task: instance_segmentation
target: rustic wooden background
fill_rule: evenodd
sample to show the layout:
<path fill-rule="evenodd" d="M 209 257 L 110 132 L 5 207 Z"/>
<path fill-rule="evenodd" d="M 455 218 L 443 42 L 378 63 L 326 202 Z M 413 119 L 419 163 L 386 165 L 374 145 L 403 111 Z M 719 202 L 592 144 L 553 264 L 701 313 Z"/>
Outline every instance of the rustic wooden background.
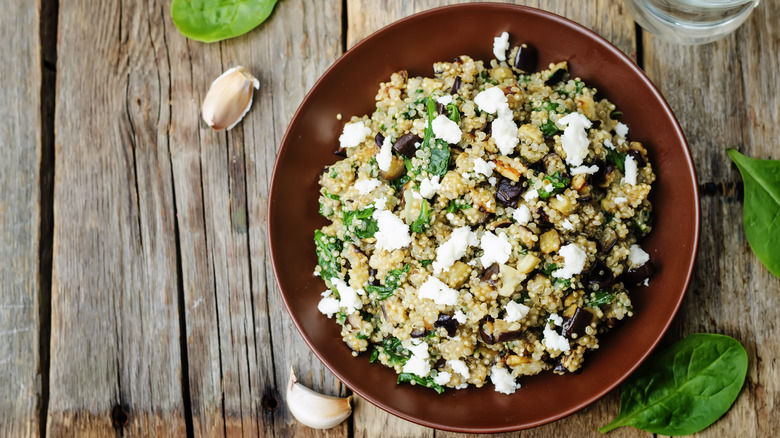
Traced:
<path fill-rule="evenodd" d="M 399 420 L 357 398 L 353 417 L 338 427 L 322 433 L 297 424 L 285 407 L 283 390 L 291 363 L 304 383 L 333 395 L 349 392 L 314 358 L 292 325 L 276 290 L 266 248 L 266 199 L 276 149 L 295 108 L 320 74 L 347 49 L 378 28 L 407 15 L 456 1 L 416 0 L 282 0 L 267 22 L 243 37 L 208 45 L 187 40 L 172 25 L 167 0 L 36 0 L 1 0 L 0 5 L 0 235 L 0 437 L 53 436 L 386 436 L 461 437 Z M 732 146 L 755 158 L 777 158 L 780 153 L 780 10 L 776 0 L 763 0 L 747 24 L 725 40 L 704 46 L 682 47 L 661 42 L 636 27 L 622 2 L 613 0 L 515 1 L 554 12 L 594 29 L 634 59 L 665 94 L 687 135 L 702 187 L 702 231 L 697 268 L 687 296 L 666 343 L 696 332 L 724 333 L 740 339 L 750 354 L 748 381 L 734 408 L 699 436 L 772 436 L 780 427 L 780 347 L 780 283 L 752 256 L 742 230 L 739 176 L 724 152 Z M 253 108 L 242 124 L 228 134 L 211 132 L 199 119 L 199 105 L 211 81 L 228 67 L 241 63 L 262 81 Z M 617 390 L 581 412 L 547 426 L 506 436 L 598 436 L 596 429 L 618 413 Z M 624 427 L 610 434 L 614 437 L 651 435 Z"/>

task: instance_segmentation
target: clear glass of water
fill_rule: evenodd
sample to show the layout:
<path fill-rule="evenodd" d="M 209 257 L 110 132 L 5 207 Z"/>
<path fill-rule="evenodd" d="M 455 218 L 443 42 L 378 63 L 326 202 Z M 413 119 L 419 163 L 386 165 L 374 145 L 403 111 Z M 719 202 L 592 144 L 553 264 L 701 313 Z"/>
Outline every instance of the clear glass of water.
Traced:
<path fill-rule="evenodd" d="M 650 33 L 666 40 L 682 44 L 702 44 L 717 40 L 736 30 L 748 17 L 761 0 L 627 0 L 628 7 L 637 23 Z"/>

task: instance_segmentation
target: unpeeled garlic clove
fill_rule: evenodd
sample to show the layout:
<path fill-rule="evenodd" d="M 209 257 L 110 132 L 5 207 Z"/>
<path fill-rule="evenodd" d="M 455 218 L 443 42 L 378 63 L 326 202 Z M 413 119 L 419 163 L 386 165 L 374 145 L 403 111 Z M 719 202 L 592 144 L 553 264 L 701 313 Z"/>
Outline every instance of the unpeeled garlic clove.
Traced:
<path fill-rule="evenodd" d="M 350 403 L 352 396 L 341 398 L 324 395 L 314 391 L 298 382 L 294 372 L 291 367 L 286 396 L 289 410 L 297 420 L 305 425 L 315 429 L 328 429 L 336 426 L 349 417 L 352 411 Z"/>
<path fill-rule="evenodd" d="M 236 66 L 226 71 L 213 81 L 202 105 L 202 113 L 204 121 L 211 127 L 216 130 L 232 129 L 245 115 L 251 106 L 253 98 L 253 89 L 259 89 L 259 81 L 247 70 L 241 66 Z"/>

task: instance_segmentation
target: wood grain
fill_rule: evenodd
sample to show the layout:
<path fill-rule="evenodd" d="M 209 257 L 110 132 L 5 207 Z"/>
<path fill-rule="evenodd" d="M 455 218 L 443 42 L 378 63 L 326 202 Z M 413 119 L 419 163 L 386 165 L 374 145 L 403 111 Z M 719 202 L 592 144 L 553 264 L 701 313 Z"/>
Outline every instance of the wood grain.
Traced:
<path fill-rule="evenodd" d="M 0 20 L 0 51 L 6 55 L 0 65 L 0 111 L 0 149 L 2 156 L 0 163 L 0 266 L 0 436 L 38 436 L 40 431 L 38 406 L 41 401 L 41 385 L 39 347 L 39 296 L 42 275 L 39 264 L 39 228 L 41 219 L 40 166 L 42 150 L 40 131 L 42 127 L 41 112 L 41 48 L 38 31 L 40 7 L 20 1 L 4 2 Z"/>
<path fill-rule="evenodd" d="M 159 68 L 167 59 L 163 49 L 160 10 L 143 3 L 112 1 L 95 8 L 88 2 L 61 3 L 56 114 L 56 140 L 55 223 L 52 286 L 52 339 L 50 380 L 51 388 L 47 427 L 49 436 L 105 436 L 119 431 L 125 436 L 183 435 L 186 431 L 181 386 L 176 251 L 170 161 L 168 151 L 168 75 Z"/>
<path fill-rule="evenodd" d="M 772 24 L 778 20 L 777 3 L 762 2 L 745 25 L 725 39 L 702 46 L 686 47 L 676 46 L 646 35 L 644 40 L 646 71 L 665 96 L 678 118 L 687 137 L 697 170 L 699 182 L 740 182 L 739 174 L 726 154 L 726 148 L 733 147 L 754 158 L 778 158 L 777 139 L 780 135 L 780 94 L 777 90 L 780 46 L 780 31 Z M 722 333 L 737 338 L 747 349 L 750 361 L 747 382 L 735 405 L 721 420 L 697 435 L 704 437 L 738 436 L 769 436 L 780 427 L 780 422 L 774 413 L 780 388 L 776 363 L 780 355 L 777 341 L 780 331 L 777 321 L 780 316 L 780 280 L 763 267 L 750 250 L 742 229 L 742 203 L 738 196 L 702 197 L 702 233 L 694 277 L 686 298 L 672 328 L 666 338 L 667 342 L 698 332 Z"/>

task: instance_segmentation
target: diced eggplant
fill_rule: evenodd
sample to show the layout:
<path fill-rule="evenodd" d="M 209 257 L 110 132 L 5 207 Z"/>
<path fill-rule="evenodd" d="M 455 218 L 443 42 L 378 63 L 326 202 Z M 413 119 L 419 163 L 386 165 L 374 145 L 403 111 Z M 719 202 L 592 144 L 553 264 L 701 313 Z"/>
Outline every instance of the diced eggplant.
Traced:
<path fill-rule="evenodd" d="M 626 286 L 636 286 L 642 284 L 645 280 L 650 278 L 655 272 L 655 268 L 653 262 L 649 260 L 642 265 L 630 269 L 621 275 L 621 279 Z"/>
<path fill-rule="evenodd" d="M 434 327 L 444 327 L 446 330 L 449 337 L 453 337 L 456 335 L 457 329 L 459 325 L 458 321 L 450 315 L 446 314 L 439 314 L 436 322 L 434 322 Z"/>
<path fill-rule="evenodd" d="M 382 144 L 383 145 L 385 138 L 383 134 L 381 133 L 377 133 L 377 134 L 375 137 L 375 142 L 376 146 L 381 148 Z"/>
<path fill-rule="evenodd" d="M 614 229 L 610 227 L 605 227 L 599 239 L 599 249 L 600 253 L 605 254 L 609 252 L 614 246 L 617 242 L 619 237 L 617 233 Z"/>
<path fill-rule="evenodd" d="M 593 120 L 592 122 L 591 129 L 598 129 L 601 127 L 602 123 L 602 121 L 600 120 Z"/>
<path fill-rule="evenodd" d="M 495 287 L 498 281 L 499 267 L 498 263 L 494 263 L 485 269 L 482 275 L 482 280 L 491 285 Z"/>
<path fill-rule="evenodd" d="M 496 342 L 493 334 L 494 328 L 493 323 L 495 319 L 488 315 L 480 323 L 480 327 L 479 331 L 481 339 L 487 344 L 492 345 Z"/>
<path fill-rule="evenodd" d="M 436 108 L 437 114 L 444 115 L 449 118 L 449 114 L 445 105 L 441 103 L 437 102 L 436 103 Z"/>
<path fill-rule="evenodd" d="M 491 231 L 500 228 L 505 228 L 510 226 L 513 222 L 511 219 L 506 218 L 502 218 L 492 222 L 486 226 L 486 229 L 491 230 Z"/>
<path fill-rule="evenodd" d="M 597 286 L 599 290 L 605 290 L 610 288 L 615 284 L 616 280 L 612 271 L 606 266 L 602 260 L 598 259 L 591 267 L 586 276 L 588 285 L 593 289 Z"/>
<path fill-rule="evenodd" d="M 440 357 L 435 363 L 434 365 L 434 369 L 439 369 L 443 368 L 446 364 L 446 360 L 444 358 Z"/>
<path fill-rule="evenodd" d="M 592 182 L 595 186 L 604 187 L 608 186 L 611 183 L 615 176 L 615 166 L 611 163 L 606 162 L 602 161 L 598 161 L 595 163 L 598 167 L 598 169 L 592 176 Z"/>
<path fill-rule="evenodd" d="M 501 177 L 497 184 L 496 200 L 504 205 L 512 207 L 516 207 L 519 199 L 522 193 L 525 189 L 523 186 L 522 182 L 514 182 L 507 178 Z"/>
<path fill-rule="evenodd" d="M 450 91 L 450 94 L 457 94 L 459 91 L 462 85 L 462 80 L 460 76 L 456 76 Z"/>
<path fill-rule="evenodd" d="M 538 239 L 534 233 L 527 227 L 519 224 L 518 228 L 519 242 L 527 249 L 533 249 L 537 243 Z"/>
<path fill-rule="evenodd" d="M 567 70 L 563 68 L 557 68 L 545 81 L 545 85 L 551 86 L 563 81 L 568 74 Z"/>
<path fill-rule="evenodd" d="M 536 209 L 536 214 L 540 217 L 536 221 L 538 227 L 542 229 L 549 229 L 555 226 L 550 222 L 549 217 L 544 210 L 542 206 Z"/>
<path fill-rule="evenodd" d="M 530 73 L 535 72 L 538 64 L 538 50 L 533 46 L 525 43 L 519 46 L 514 61 L 514 67 L 526 73 Z"/>
<path fill-rule="evenodd" d="M 407 133 L 396 140 L 396 141 L 393 145 L 393 150 L 400 154 L 410 158 L 415 154 L 417 148 L 414 144 L 423 141 L 420 137 L 412 133 Z"/>
<path fill-rule="evenodd" d="M 646 162 L 640 151 L 633 149 L 628 149 L 627 154 L 633 158 L 637 164 L 637 167 L 641 168 L 646 166 Z"/>
<path fill-rule="evenodd" d="M 380 281 L 377 277 L 378 270 L 377 272 L 377 270 L 373 268 L 369 268 L 369 276 L 372 280 L 371 281 L 371 285 L 378 286 L 382 285 Z"/>
<path fill-rule="evenodd" d="M 411 337 L 414 338 L 419 338 L 424 336 L 428 333 L 427 332 L 423 330 L 415 329 L 410 334 Z"/>
<path fill-rule="evenodd" d="M 580 307 L 578 307 L 574 313 L 574 315 L 569 318 L 564 318 L 562 334 L 570 340 L 585 334 L 585 330 L 593 321 L 593 314 L 589 311 Z"/>
<path fill-rule="evenodd" d="M 340 146 L 339 148 L 334 151 L 334 155 L 342 157 L 346 157 L 347 156 L 345 148 Z"/>
<path fill-rule="evenodd" d="M 395 180 L 399 178 L 405 174 L 406 170 L 404 160 L 396 156 L 392 156 L 390 164 L 387 171 L 379 170 L 379 176 L 386 180 L 391 181 Z"/>
<path fill-rule="evenodd" d="M 482 321 L 480 325 L 480 338 L 486 343 L 490 345 L 497 343 L 506 342 L 522 338 L 523 334 L 523 330 L 507 330 L 507 323 L 503 322 L 502 320 L 496 321 L 490 316 L 486 316 Z"/>

